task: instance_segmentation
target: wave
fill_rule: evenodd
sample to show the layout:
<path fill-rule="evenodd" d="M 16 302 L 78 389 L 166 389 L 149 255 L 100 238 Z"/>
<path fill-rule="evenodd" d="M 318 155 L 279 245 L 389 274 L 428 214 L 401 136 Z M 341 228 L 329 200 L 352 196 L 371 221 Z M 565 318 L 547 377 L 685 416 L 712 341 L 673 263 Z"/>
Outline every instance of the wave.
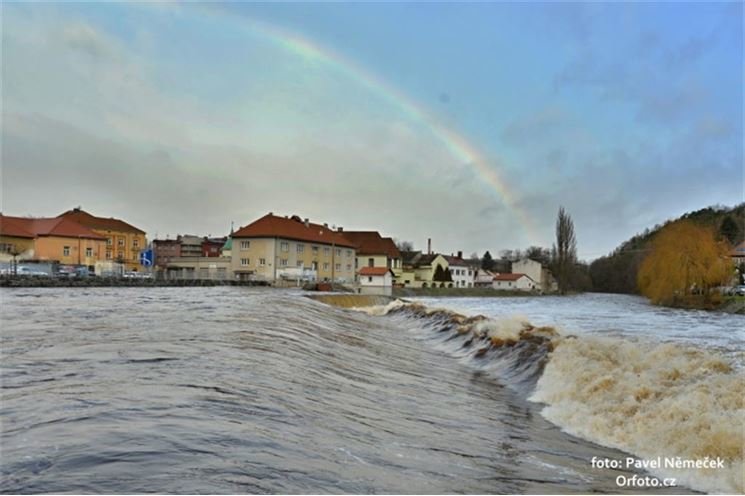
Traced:
<path fill-rule="evenodd" d="M 396 300 L 389 304 L 355 309 L 373 315 L 393 316 L 442 338 L 453 353 L 486 363 L 506 384 L 524 392 L 531 401 L 544 404 L 541 415 L 570 434 L 630 453 L 643 460 L 659 460 L 660 468 L 647 468 L 654 477 L 676 477 L 677 484 L 712 493 L 742 493 L 745 486 L 743 456 L 745 449 L 745 381 L 740 371 L 736 370 L 717 352 L 672 344 L 624 340 L 619 338 L 566 335 L 550 327 L 537 327 L 520 318 L 496 320 L 481 316 L 466 316 L 446 310 Z M 723 460 L 723 468 L 666 468 L 665 465 L 682 466 L 706 460 Z"/>

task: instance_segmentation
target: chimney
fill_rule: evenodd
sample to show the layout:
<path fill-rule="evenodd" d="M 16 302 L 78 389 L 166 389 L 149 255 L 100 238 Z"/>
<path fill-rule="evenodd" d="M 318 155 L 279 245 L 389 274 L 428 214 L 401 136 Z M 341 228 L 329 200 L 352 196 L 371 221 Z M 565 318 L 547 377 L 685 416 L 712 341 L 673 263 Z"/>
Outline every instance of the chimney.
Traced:
<path fill-rule="evenodd" d="M 326 228 L 328 228 L 328 224 L 326 223 L 325 223 L 322 225 Z"/>
<path fill-rule="evenodd" d="M 431 238 L 428 238 L 427 245 L 427 251 L 428 255 L 432 253 L 431 248 Z"/>
<path fill-rule="evenodd" d="M 462 251 L 458 251 L 457 254 L 458 256 L 457 257 L 458 259 L 462 259 L 463 252 Z"/>
<path fill-rule="evenodd" d="M 343 227 L 341 226 L 338 227 L 338 231 L 339 233 L 343 232 Z"/>
<path fill-rule="evenodd" d="M 307 229 L 309 226 L 309 219 L 307 218 L 304 219 L 304 224 Z"/>

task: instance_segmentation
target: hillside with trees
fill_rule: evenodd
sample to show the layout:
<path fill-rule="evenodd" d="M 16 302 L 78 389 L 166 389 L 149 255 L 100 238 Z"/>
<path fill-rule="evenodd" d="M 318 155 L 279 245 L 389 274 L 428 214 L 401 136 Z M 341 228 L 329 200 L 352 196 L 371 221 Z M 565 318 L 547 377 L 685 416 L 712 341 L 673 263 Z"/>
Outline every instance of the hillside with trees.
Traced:
<path fill-rule="evenodd" d="M 745 239 L 745 202 L 734 207 L 716 206 L 709 207 L 685 214 L 678 218 L 669 220 L 663 224 L 659 224 L 629 239 L 608 255 L 597 259 L 590 265 L 589 271 L 593 290 L 599 292 L 624 293 L 638 294 L 640 290 L 638 284 L 640 267 L 652 249 L 652 241 L 662 229 L 674 223 L 686 220 L 695 225 L 712 230 L 718 239 L 727 241 L 730 246 L 734 246 Z"/>

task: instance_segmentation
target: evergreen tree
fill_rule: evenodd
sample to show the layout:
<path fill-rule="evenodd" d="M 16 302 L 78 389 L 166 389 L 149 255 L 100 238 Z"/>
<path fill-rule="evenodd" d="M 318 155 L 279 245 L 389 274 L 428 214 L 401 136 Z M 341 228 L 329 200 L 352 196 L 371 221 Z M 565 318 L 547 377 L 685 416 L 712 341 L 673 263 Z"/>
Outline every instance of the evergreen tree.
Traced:
<path fill-rule="evenodd" d="M 494 266 L 494 261 L 489 251 L 486 251 L 481 261 L 481 268 L 485 270 L 493 270 Z"/>
<path fill-rule="evenodd" d="M 720 233 L 723 238 L 727 239 L 730 244 L 734 246 L 739 240 L 741 235 L 739 226 L 732 217 L 729 215 L 722 220 L 720 227 Z"/>

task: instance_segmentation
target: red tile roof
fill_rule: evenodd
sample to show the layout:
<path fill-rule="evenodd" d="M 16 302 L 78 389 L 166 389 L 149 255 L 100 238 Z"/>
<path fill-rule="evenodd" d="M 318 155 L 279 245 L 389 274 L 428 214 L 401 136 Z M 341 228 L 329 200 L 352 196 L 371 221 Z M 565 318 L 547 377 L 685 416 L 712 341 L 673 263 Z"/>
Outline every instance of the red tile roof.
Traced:
<path fill-rule="evenodd" d="M 498 274 L 494 276 L 493 280 L 498 281 L 515 281 L 519 279 L 524 276 L 530 278 L 530 277 L 525 274 L 519 273 L 501 273 L 503 274 Z"/>
<path fill-rule="evenodd" d="M 0 234 L 8 236 L 12 236 L 30 238 L 35 238 L 39 236 L 53 236 L 95 239 L 105 240 L 106 238 L 95 233 L 84 226 L 65 218 L 31 218 L 4 216 L 0 214 Z"/>
<path fill-rule="evenodd" d="M 145 234 L 145 232 L 121 220 L 112 217 L 110 218 L 97 217 L 79 208 L 76 208 L 59 215 L 58 217 L 64 217 L 92 229 L 108 231 L 127 232 L 132 232 L 140 234 Z"/>
<path fill-rule="evenodd" d="M 341 233 L 334 231 L 323 225 L 311 223 L 306 224 L 300 217 L 296 216 L 289 218 L 276 216 L 270 213 L 235 232 L 232 238 L 251 238 L 264 237 L 289 239 L 329 245 L 333 244 L 344 247 L 355 248 L 354 244 L 345 238 Z"/>
<path fill-rule="evenodd" d="M 384 275 L 389 272 L 391 272 L 391 270 L 385 267 L 364 267 L 359 270 L 359 274 L 363 276 L 380 276 Z"/>
<path fill-rule="evenodd" d="M 448 262 L 449 266 L 469 267 L 469 266 L 468 262 L 467 262 L 461 258 L 460 258 L 453 256 L 447 256 L 443 255 L 443 256 Z"/>
<path fill-rule="evenodd" d="M 402 255 L 391 238 L 384 238 L 376 231 L 346 231 L 341 234 L 356 246 L 358 255 L 385 255 L 390 258 L 400 258 Z"/>

